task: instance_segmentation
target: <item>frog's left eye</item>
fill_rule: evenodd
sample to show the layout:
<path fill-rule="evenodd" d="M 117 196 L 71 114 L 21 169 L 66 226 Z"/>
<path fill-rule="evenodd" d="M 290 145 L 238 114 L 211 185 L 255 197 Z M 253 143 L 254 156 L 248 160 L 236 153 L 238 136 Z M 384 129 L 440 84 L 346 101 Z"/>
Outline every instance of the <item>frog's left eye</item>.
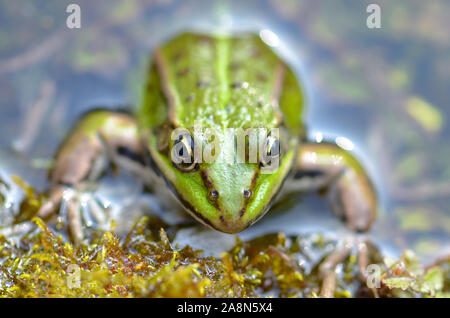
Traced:
<path fill-rule="evenodd" d="M 187 131 L 183 131 L 175 140 L 173 144 L 171 153 L 172 161 L 176 167 L 180 170 L 184 172 L 188 172 L 196 170 L 199 165 L 195 162 L 194 151 L 195 143 L 193 138 Z"/>
<path fill-rule="evenodd" d="M 260 157 L 260 164 L 262 167 L 266 167 L 271 165 L 272 164 L 274 160 L 279 160 L 279 158 L 281 154 L 281 143 L 279 137 L 275 134 L 270 133 L 264 143 L 263 152 Z"/>

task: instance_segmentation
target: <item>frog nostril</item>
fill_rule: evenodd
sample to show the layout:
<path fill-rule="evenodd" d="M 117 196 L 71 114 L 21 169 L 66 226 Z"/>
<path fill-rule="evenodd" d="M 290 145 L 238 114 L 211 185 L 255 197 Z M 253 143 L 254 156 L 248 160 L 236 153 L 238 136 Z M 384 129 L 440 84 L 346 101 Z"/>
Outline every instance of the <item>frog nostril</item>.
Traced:
<path fill-rule="evenodd" d="M 243 194 L 244 198 L 250 198 L 251 194 L 252 196 L 252 191 L 248 189 L 247 189 L 243 191 Z"/>
<path fill-rule="evenodd" d="M 217 199 L 219 196 L 219 192 L 216 190 L 212 190 L 210 191 L 210 195 L 213 199 Z"/>

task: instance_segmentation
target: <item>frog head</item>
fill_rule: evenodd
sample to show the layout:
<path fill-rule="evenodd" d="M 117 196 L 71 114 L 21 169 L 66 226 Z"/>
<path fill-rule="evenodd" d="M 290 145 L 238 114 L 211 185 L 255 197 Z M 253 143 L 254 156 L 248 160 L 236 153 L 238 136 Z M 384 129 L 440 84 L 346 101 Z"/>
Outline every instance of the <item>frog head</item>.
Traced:
<path fill-rule="evenodd" d="M 240 161 L 226 162 L 223 157 L 235 153 L 236 149 L 233 143 L 228 143 L 221 144 L 220 155 L 211 160 L 198 160 L 194 155 L 196 143 L 190 135 L 184 134 L 171 143 L 170 152 L 158 150 L 156 139 L 150 146 L 151 156 L 160 173 L 164 178 L 172 192 L 185 209 L 201 222 L 217 230 L 227 233 L 236 233 L 245 229 L 262 217 L 269 208 L 277 194 L 292 165 L 295 145 L 295 139 L 286 141 L 285 151 L 277 153 L 279 159 L 276 166 L 271 167 L 261 160 L 254 162 L 248 162 L 249 158 Z M 187 154 L 186 158 L 193 158 L 189 163 L 179 159 L 174 161 L 173 153 Z M 272 143 L 272 147 L 280 147 L 280 142 Z M 266 144 L 270 144 L 272 137 L 268 137 Z M 218 138 L 225 138 L 225 133 Z M 269 147 L 268 152 L 274 152 Z"/>

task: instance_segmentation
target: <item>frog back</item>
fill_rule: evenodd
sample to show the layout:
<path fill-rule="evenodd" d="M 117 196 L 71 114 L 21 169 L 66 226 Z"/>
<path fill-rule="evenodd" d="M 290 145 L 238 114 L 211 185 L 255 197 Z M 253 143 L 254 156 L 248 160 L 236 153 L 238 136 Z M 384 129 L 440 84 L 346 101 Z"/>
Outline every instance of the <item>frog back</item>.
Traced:
<path fill-rule="evenodd" d="M 304 96 L 300 85 L 292 70 L 256 34 L 244 34 L 237 36 L 222 35 L 218 36 L 188 33 L 177 36 L 154 52 L 145 89 L 144 99 L 140 109 L 141 124 L 149 130 L 168 123 L 173 127 L 181 127 L 190 128 L 197 124 L 227 128 L 243 128 L 262 127 L 271 128 L 284 126 L 294 135 L 303 135 L 303 122 Z"/>

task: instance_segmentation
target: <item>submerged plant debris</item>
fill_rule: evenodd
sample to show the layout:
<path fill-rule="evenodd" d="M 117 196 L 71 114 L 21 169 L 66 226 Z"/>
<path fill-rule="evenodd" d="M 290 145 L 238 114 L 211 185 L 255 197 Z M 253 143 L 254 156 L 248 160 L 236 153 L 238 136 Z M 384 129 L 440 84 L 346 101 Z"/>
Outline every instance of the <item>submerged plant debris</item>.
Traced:
<path fill-rule="evenodd" d="M 286 236 L 282 233 L 268 234 L 246 242 L 236 239 L 235 246 L 218 258 L 202 256 L 202 251 L 187 246 L 173 246 L 163 228 L 157 229 L 154 220 L 143 216 L 124 237 L 120 238 L 111 231 L 99 231 L 86 242 L 76 247 L 62 235 L 39 218 L 35 217 L 28 221 L 29 229 L 21 234 L 12 235 L 0 234 L 0 296 L 5 297 L 318 297 L 320 290 L 320 280 L 318 276 L 318 267 L 327 255 L 335 250 L 338 243 L 319 234 L 300 236 Z M 352 254 L 338 267 L 335 297 L 450 297 L 450 259 L 444 259 L 427 268 L 423 267 L 412 251 L 407 251 L 398 261 L 381 257 L 374 246 L 371 261 L 379 266 L 379 286 L 374 293 L 358 279 L 357 256 Z M 38 204 L 34 190 L 16 176 L 15 181 L 27 192 L 21 207 L 21 213 L 30 214 Z"/>

